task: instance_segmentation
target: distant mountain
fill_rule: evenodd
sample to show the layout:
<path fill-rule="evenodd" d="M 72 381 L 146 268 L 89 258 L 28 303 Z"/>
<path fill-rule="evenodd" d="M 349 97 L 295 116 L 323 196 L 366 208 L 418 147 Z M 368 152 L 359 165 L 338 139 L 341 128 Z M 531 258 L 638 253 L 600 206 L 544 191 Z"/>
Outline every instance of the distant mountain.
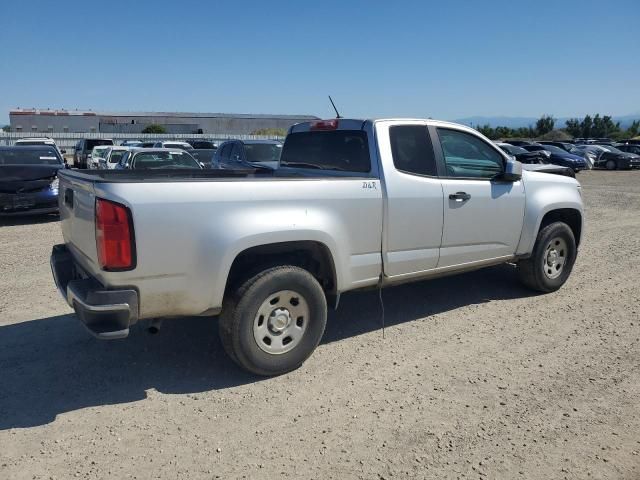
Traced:
<path fill-rule="evenodd" d="M 472 116 L 453 120 L 453 122 L 475 126 L 488 124 L 493 127 L 500 126 L 505 126 L 511 128 L 516 128 L 534 126 L 539 117 L 518 117 L 498 116 L 494 117 L 484 116 Z M 635 115 L 613 116 L 613 122 L 620 122 L 621 128 L 625 129 L 629 127 L 633 121 L 640 120 L 640 114 L 633 114 Z M 571 117 L 562 117 L 554 119 L 556 128 L 565 128 L 565 122 Z M 583 116 L 576 116 L 582 120 Z"/>

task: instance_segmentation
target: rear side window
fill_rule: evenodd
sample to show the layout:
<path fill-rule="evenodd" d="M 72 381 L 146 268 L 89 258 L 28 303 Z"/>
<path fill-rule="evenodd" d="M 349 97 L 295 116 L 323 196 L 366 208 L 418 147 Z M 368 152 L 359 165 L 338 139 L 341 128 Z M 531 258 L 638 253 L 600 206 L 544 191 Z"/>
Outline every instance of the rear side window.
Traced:
<path fill-rule="evenodd" d="M 309 168 L 355 172 L 369 172 L 371 168 L 367 137 L 366 132 L 359 130 L 335 130 L 333 131 L 319 131 L 292 133 L 287 136 L 281 155 L 281 166 L 285 166 L 297 168 Z"/>
<path fill-rule="evenodd" d="M 396 169 L 407 173 L 414 174 L 433 176 L 437 175 L 434 153 L 429 133 L 426 126 L 418 125 L 401 125 L 389 127 L 390 140 L 394 165 Z"/>

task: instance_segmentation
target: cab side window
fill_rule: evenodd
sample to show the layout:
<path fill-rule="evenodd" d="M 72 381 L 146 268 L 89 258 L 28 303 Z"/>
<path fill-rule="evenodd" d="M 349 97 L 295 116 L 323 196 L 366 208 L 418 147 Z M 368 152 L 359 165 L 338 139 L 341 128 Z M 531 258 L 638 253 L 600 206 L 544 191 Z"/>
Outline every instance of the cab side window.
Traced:
<path fill-rule="evenodd" d="M 436 176 L 437 174 L 433 148 L 427 127 L 423 125 L 398 125 L 396 126 L 391 126 L 389 130 L 393 161 L 396 169 L 405 173 L 430 176 Z"/>
<path fill-rule="evenodd" d="M 504 161 L 502 155 L 484 141 L 471 134 L 457 130 L 438 128 L 437 130 L 443 153 L 446 169 L 446 176 L 453 177 L 489 179 L 504 171 Z"/>

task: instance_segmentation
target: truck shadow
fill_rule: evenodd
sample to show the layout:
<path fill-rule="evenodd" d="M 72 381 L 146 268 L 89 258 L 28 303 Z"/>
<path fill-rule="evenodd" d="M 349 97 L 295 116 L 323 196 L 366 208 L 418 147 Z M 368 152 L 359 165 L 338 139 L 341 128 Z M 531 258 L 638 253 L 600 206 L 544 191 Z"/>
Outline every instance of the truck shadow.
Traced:
<path fill-rule="evenodd" d="M 7 216 L 0 216 L 0 227 L 10 226 L 31 225 L 49 223 L 59 221 L 59 215 L 55 214 L 39 214 L 37 215 L 29 215 Z"/>
<path fill-rule="evenodd" d="M 146 398 L 146 390 L 153 389 L 163 393 L 184 394 L 227 388 L 263 380 L 239 369 L 226 357 L 216 333 L 216 322 L 202 317 L 165 321 L 160 334 L 152 337 L 145 333 L 146 322 L 136 325 L 128 339 L 123 341 L 106 342 L 94 340 L 70 314 L 0 326 L 0 430 L 36 426 L 52 422 L 58 414 L 93 406 L 126 403 Z M 512 267 L 502 266 L 453 277 L 395 287 L 384 291 L 387 327 L 465 306 L 494 300 L 525 297 L 532 294 L 519 286 Z M 380 308 L 377 290 L 343 295 L 339 311 L 331 312 L 323 343 L 335 342 L 380 328 Z"/>

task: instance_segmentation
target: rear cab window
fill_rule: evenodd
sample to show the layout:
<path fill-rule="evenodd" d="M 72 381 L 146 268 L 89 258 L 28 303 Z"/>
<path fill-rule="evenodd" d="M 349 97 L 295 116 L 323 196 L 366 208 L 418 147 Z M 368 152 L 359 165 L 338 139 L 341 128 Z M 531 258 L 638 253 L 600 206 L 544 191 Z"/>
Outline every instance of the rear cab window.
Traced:
<path fill-rule="evenodd" d="M 282 151 L 280 162 L 281 167 L 304 168 L 361 173 L 369 173 L 371 169 L 371 161 L 369 152 L 367 132 L 360 130 L 332 130 L 330 131 L 307 131 L 290 133 L 286 138 Z"/>
<path fill-rule="evenodd" d="M 393 160 L 395 168 L 401 172 L 418 175 L 433 176 L 437 176 L 437 170 L 435 157 L 430 135 L 426 126 L 422 125 L 396 125 L 389 128 L 389 133 Z"/>

